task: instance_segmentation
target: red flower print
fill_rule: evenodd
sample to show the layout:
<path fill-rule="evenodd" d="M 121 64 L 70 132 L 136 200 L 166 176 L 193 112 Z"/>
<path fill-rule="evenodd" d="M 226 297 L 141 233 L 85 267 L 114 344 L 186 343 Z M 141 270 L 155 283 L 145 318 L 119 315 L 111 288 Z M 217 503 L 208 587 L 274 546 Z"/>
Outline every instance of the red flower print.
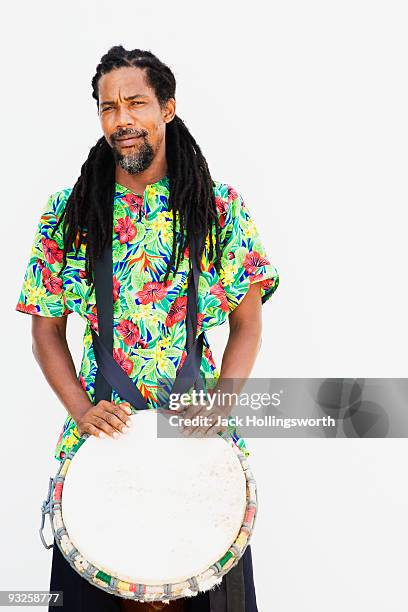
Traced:
<path fill-rule="evenodd" d="M 98 329 L 97 308 L 95 304 L 91 309 L 91 313 L 87 314 L 86 313 L 86 317 L 90 322 L 90 328 L 97 332 L 99 331 Z"/>
<path fill-rule="evenodd" d="M 229 312 L 229 306 L 227 301 L 227 297 L 224 289 L 219 280 L 215 285 L 212 286 L 210 290 L 210 294 L 213 295 L 219 300 L 221 308 L 222 311 Z"/>
<path fill-rule="evenodd" d="M 118 349 L 114 349 L 113 352 L 113 356 L 115 360 L 120 366 L 128 375 L 132 372 L 133 366 L 133 362 L 129 359 L 124 351 L 120 348 Z"/>
<path fill-rule="evenodd" d="M 125 344 L 129 346 L 134 346 L 136 342 L 140 339 L 140 333 L 139 329 L 136 324 L 129 320 L 122 320 L 117 326 L 118 332 L 123 336 Z"/>
<path fill-rule="evenodd" d="M 178 374 L 182 367 L 185 361 L 187 356 L 187 353 L 184 349 L 182 353 L 181 359 L 177 368 L 176 373 L 177 374 Z"/>
<path fill-rule="evenodd" d="M 219 218 L 221 227 L 224 227 L 225 223 L 225 220 L 228 209 L 228 204 L 225 200 L 218 196 L 216 196 L 215 199 L 216 207 L 218 211 L 220 216 Z"/>
<path fill-rule="evenodd" d="M 63 256 L 63 250 L 59 248 L 57 242 L 51 239 L 42 238 L 42 246 L 46 261 L 50 264 L 57 262 L 61 263 Z"/>
<path fill-rule="evenodd" d="M 138 344 L 139 347 L 142 348 L 148 348 L 148 342 L 142 339 L 139 339 Z"/>
<path fill-rule="evenodd" d="M 166 283 L 158 282 L 148 282 L 144 284 L 143 289 L 136 294 L 141 304 L 148 304 L 152 302 L 157 302 L 163 299 L 167 295 L 168 291 L 167 287 L 171 286 L 171 281 L 166 281 Z"/>
<path fill-rule="evenodd" d="M 235 258 L 235 254 L 234 253 L 230 251 L 231 252 L 228 252 L 227 257 L 230 261 L 231 260 Z"/>
<path fill-rule="evenodd" d="M 114 228 L 115 233 L 119 234 L 119 240 L 122 244 L 130 241 L 136 236 L 137 232 L 136 228 L 133 224 L 131 219 L 127 216 L 123 217 L 125 218 L 120 218 Z"/>
<path fill-rule="evenodd" d="M 228 202 L 230 202 L 238 198 L 239 194 L 238 193 L 233 187 L 229 186 L 228 187 Z"/>
<path fill-rule="evenodd" d="M 267 258 L 262 256 L 258 251 L 252 251 L 247 253 L 243 262 L 244 268 L 249 276 L 254 276 L 260 266 L 264 266 L 270 264 L 270 262 Z"/>
<path fill-rule="evenodd" d="M 129 207 L 130 210 L 134 213 L 138 213 L 143 206 L 143 199 L 142 197 L 132 193 L 128 193 L 121 198 Z"/>
<path fill-rule="evenodd" d="M 87 387 L 86 381 L 85 380 L 83 376 L 81 374 L 79 377 L 79 381 L 83 389 L 86 391 Z"/>
<path fill-rule="evenodd" d="M 92 329 L 98 333 L 98 320 L 96 315 L 92 314 L 88 314 L 87 317 L 90 322 L 90 325 L 91 329 Z"/>
<path fill-rule="evenodd" d="M 33 314 L 37 314 L 38 311 L 37 310 L 34 304 L 25 305 L 23 302 L 19 302 L 17 305 L 17 310 L 18 310 L 25 313 Z"/>
<path fill-rule="evenodd" d="M 198 312 L 197 315 L 197 332 L 198 334 L 201 330 L 203 319 L 205 318 L 205 314 L 200 312 Z"/>
<path fill-rule="evenodd" d="M 262 289 L 267 290 L 274 286 L 275 284 L 275 279 L 273 278 L 271 279 L 269 278 L 261 281 L 261 285 Z"/>
<path fill-rule="evenodd" d="M 80 270 L 79 273 L 79 277 L 83 279 L 86 278 L 86 274 L 84 270 Z"/>
<path fill-rule="evenodd" d="M 43 283 L 47 290 L 53 294 L 58 294 L 62 292 L 62 288 L 63 282 L 61 278 L 52 275 L 50 270 L 47 268 L 43 268 L 41 272 L 42 274 L 42 279 Z"/>
<path fill-rule="evenodd" d="M 187 296 L 183 296 L 181 297 L 177 297 L 173 302 L 170 307 L 168 314 L 165 321 L 165 326 L 170 327 L 174 325 L 174 324 L 183 320 L 186 316 L 187 300 Z"/>
<path fill-rule="evenodd" d="M 64 459 L 65 457 L 65 452 L 63 451 L 61 451 L 59 455 L 60 459 Z"/>
<path fill-rule="evenodd" d="M 42 270 L 44 268 L 44 264 L 42 260 L 39 257 L 38 259 L 37 257 L 36 262 L 40 270 Z"/>
<path fill-rule="evenodd" d="M 120 284 L 116 277 L 117 276 L 113 276 L 113 300 L 114 302 L 118 299 L 119 295 Z"/>

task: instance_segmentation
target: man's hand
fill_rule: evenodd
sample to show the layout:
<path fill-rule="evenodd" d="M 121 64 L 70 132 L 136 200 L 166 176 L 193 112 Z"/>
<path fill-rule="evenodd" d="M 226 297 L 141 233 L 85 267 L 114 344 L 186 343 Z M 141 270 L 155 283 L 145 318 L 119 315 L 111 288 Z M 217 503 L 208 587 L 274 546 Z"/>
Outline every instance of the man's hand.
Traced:
<path fill-rule="evenodd" d="M 81 437 L 85 433 L 103 438 L 108 435 L 117 439 L 120 433 L 125 433 L 130 427 L 132 422 L 129 418 L 131 411 L 130 404 L 123 402 L 120 404 L 115 404 L 106 400 L 101 400 L 95 405 L 90 406 L 86 411 L 76 422 L 78 431 Z"/>

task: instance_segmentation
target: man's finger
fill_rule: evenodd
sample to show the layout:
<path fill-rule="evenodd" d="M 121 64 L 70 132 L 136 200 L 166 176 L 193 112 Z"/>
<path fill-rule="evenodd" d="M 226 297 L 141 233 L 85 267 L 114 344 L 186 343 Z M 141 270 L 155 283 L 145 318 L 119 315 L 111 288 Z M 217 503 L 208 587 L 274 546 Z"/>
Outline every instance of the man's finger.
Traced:
<path fill-rule="evenodd" d="M 116 408 L 118 407 L 123 410 L 129 415 L 133 414 L 132 413 L 131 406 L 129 402 L 121 402 L 118 404 L 113 403 L 115 402 L 111 402 L 111 405 Z"/>
<path fill-rule="evenodd" d="M 109 413 L 105 412 L 104 416 L 94 415 L 92 420 L 92 424 L 96 426 L 108 435 L 114 438 L 118 438 L 122 432 L 110 424 L 106 417 L 111 416 L 109 417 L 117 418 Z"/>
<path fill-rule="evenodd" d="M 90 435 L 92 435 L 96 437 L 104 437 L 106 434 L 101 430 L 97 427 L 91 423 L 85 423 L 82 428 L 82 435 L 86 433 Z"/>
<path fill-rule="evenodd" d="M 117 428 L 122 429 L 124 425 L 131 426 L 132 422 L 129 417 L 132 409 L 128 408 L 129 412 L 126 410 L 127 406 L 118 405 L 113 403 L 112 402 L 110 406 L 105 412 L 105 414 L 110 414 L 116 419 L 121 421 L 122 425 L 120 425 L 112 420 L 108 419 L 108 421 Z"/>

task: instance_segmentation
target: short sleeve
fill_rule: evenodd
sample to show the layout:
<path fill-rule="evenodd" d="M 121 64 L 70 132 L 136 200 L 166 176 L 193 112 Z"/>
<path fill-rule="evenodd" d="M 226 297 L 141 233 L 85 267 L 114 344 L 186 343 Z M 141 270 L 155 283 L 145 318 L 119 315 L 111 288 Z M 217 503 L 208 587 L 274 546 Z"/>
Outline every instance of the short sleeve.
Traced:
<path fill-rule="evenodd" d="M 59 193 L 50 196 L 42 211 L 35 233 L 17 304 L 14 310 L 28 314 L 50 317 L 60 317 L 74 312 L 66 306 L 63 283 L 63 273 L 60 278 L 57 273 L 61 270 L 63 255 L 63 243 L 61 229 L 61 224 L 53 236 L 51 234 L 58 221 L 58 207 L 61 202 Z"/>
<path fill-rule="evenodd" d="M 277 269 L 272 263 L 263 245 L 260 234 L 242 197 L 234 188 L 228 187 L 227 193 L 228 200 L 225 204 L 220 216 L 221 224 L 222 266 L 220 279 L 226 294 L 230 312 L 236 308 L 243 299 L 248 291 L 250 284 L 259 282 L 261 286 L 261 299 L 263 304 L 274 294 L 279 284 L 279 275 Z"/>

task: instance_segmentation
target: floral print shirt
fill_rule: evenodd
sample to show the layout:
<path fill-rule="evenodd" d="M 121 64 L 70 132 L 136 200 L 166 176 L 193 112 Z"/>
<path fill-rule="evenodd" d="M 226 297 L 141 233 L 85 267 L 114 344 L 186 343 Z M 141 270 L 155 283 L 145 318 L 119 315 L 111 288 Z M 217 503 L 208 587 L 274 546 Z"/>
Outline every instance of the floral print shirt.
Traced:
<path fill-rule="evenodd" d="M 115 182 L 112 246 L 113 250 L 114 358 L 141 391 L 149 408 L 157 408 L 157 380 L 161 378 L 175 378 L 185 359 L 188 261 L 188 246 L 176 275 L 171 275 L 166 283 L 161 282 L 172 251 L 172 211 L 168 209 L 169 179 L 167 175 L 155 183 L 147 185 L 142 196 Z M 204 330 L 204 345 L 201 367 L 201 378 L 216 380 L 219 375 L 205 331 L 222 324 L 243 299 L 251 283 L 260 282 L 262 303 L 269 299 L 278 287 L 279 276 L 264 250 L 257 228 L 241 195 L 230 185 L 214 180 L 214 192 L 221 230 L 222 268 L 220 276 L 209 258 L 210 240 L 208 234 L 201 262 L 198 293 L 198 334 Z M 98 332 L 98 324 L 95 291 L 91 293 L 85 277 L 85 244 L 75 255 L 75 249 L 67 253 L 67 264 L 60 279 L 56 274 L 61 268 L 63 253 L 62 222 L 53 237 L 51 233 L 63 210 L 72 188 L 66 188 L 51 195 L 43 208 L 35 234 L 16 310 L 27 314 L 48 317 L 60 317 L 75 313 L 84 320 L 83 352 L 78 379 L 90 400 L 94 403 L 94 383 L 97 366 L 93 350 L 91 328 Z M 68 413 L 55 447 L 55 458 L 61 461 L 77 442 L 80 437 L 74 420 Z M 231 425 L 228 433 L 245 454 L 249 455 L 245 442 Z M 119 404 L 122 400 L 113 388 L 111 401 Z"/>

